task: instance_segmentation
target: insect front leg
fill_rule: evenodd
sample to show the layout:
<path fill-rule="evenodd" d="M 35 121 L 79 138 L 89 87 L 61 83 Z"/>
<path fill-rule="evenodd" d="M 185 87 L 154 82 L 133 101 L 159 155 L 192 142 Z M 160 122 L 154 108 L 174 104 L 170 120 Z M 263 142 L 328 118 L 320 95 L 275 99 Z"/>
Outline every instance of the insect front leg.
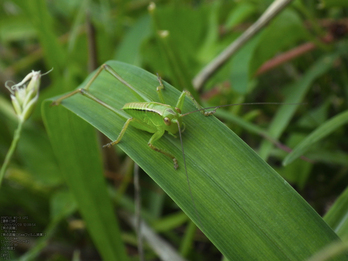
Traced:
<path fill-rule="evenodd" d="M 205 116 L 209 116 L 213 115 L 216 111 L 217 108 L 213 109 L 215 110 L 209 111 L 205 111 L 203 107 L 196 101 L 189 91 L 185 90 L 182 92 L 184 93 L 188 96 L 187 97 L 191 99 L 197 109 Z"/>
<path fill-rule="evenodd" d="M 177 107 L 180 111 L 181 114 L 181 112 L 183 107 L 184 101 L 186 96 L 191 99 L 197 109 L 198 110 L 205 116 L 209 116 L 213 115 L 216 111 L 216 109 L 215 109 L 211 111 L 205 111 L 203 107 L 196 101 L 189 91 L 185 90 L 181 93 L 181 94 L 176 105 L 176 109 Z"/>
<path fill-rule="evenodd" d="M 169 157 L 173 160 L 175 170 L 176 169 L 178 168 L 178 162 L 176 158 L 170 153 L 163 149 L 157 147 L 153 145 L 154 142 L 159 139 L 164 135 L 164 130 L 159 129 L 159 130 L 156 131 L 150 139 L 148 143 L 148 146 L 152 149 L 165 155 Z"/>

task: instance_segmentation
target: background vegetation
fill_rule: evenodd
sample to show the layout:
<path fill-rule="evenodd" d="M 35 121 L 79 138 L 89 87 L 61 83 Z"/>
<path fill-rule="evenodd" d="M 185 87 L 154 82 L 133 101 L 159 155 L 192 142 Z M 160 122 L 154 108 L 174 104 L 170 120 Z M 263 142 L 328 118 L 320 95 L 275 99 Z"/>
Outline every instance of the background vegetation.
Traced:
<path fill-rule="evenodd" d="M 93 130 L 77 118 L 73 118 L 71 126 L 79 126 L 75 134 L 59 127 L 58 122 L 73 116 L 64 115 L 63 108 L 49 109 L 44 100 L 72 90 L 79 86 L 92 71 L 108 60 L 115 60 L 134 65 L 160 75 L 179 90 L 188 89 L 204 104 L 209 106 L 245 102 L 304 102 L 298 106 L 236 106 L 219 110 L 217 116 L 261 156 L 255 157 L 236 137 L 223 129 L 226 136 L 217 137 L 239 145 L 231 153 L 223 150 L 211 138 L 197 154 L 187 143 L 188 155 L 205 158 L 230 155 L 239 160 L 238 153 L 252 157 L 239 156 L 245 166 L 268 168 L 260 158 L 265 161 L 293 186 L 324 220 L 324 221 L 293 191 L 281 198 L 283 180 L 272 173 L 260 182 L 250 183 L 246 190 L 235 183 L 242 172 L 236 172 L 236 166 L 227 164 L 222 167 L 232 169 L 231 179 L 233 199 L 247 208 L 256 209 L 264 203 L 250 203 L 249 198 L 260 196 L 266 202 L 273 202 L 270 209 L 261 208 L 246 215 L 263 214 L 266 220 L 251 218 L 250 227 L 237 220 L 238 214 L 220 224 L 202 214 L 202 208 L 210 209 L 210 201 L 206 201 L 198 188 L 193 188 L 194 196 L 201 208 L 202 229 L 215 244 L 210 242 L 155 182 L 144 173 L 140 174 L 143 200 L 143 217 L 162 242 L 168 241 L 175 249 L 163 251 L 190 260 L 217 260 L 222 258 L 220 251 L 232 260 L 250 260 L 251 256 L 266 260 L 259 249 L 252 249 L 253 241 L 245 243 L 236 239 L 237 235 L 253 231 L 252 224 L 258 227 L 265 221 L 263 231 L 273 231 L 264 237 L 263 254 L 281 252 L 290 260 L 301 260 L 308 258 L 330 242 L 347 237 L 347 178 L 348 162 L 346 133 L 348 87 L 347 66 L 348 3 L 339 0 L 334 2 L 293 1 L 260 32 L 249 41 L 202 85 L 191 82 L 197 74 L 262 15 L 272 1 L 215 1 L 211 2 L 157 1 L 155 10 L 148 12 L 149 1 L 73 1 L 13 0 L 0 3 L 0 80 L 2 84 L 0 100 L 0 159 L 2 163 L 9 148 L 17 122 L 5 84 L 8 79 L 18 83 L 32 70 L 53 71 L 42 79 L 39 102 L 30 120 L 26 123 L 15 154 L 0 190 L 0 216 L 27 216 L 33 227 L 19 227 L 17 233 L 43 232 L 45 236 L 36 238 L 28 236 L 11 251 L 11 259 L 36 260 L 111 260 L 138 259 L 136 236 L 128 221 L 134 208 L 132 178 L 133 164 L 120 149 L 100 150 L 101 145 L 110 140 L 99 135 L 99 142 Z M 59 141 L 57 132 L 61 132 L 74 156 L 80 151 L 89 152 L 79 158 L 69 158 L 65 166 L 60 159 L 66 154 L 52 150 Z M 154 178 L 149 168 L 175 179 L 175 172 L 168 162 L 153 163 L 149 159 L 140 164 Z M 117 65 L 120 72 L 125 68 L 140 77 L 136 82 L 138 88 L 156 87 L 156 79 L 132 67 Z M 187 190 L 177 203 L 198 223 Z M 146 260 L 156 260 L 162 254 L 153 246 L 145 245 Z M 214 138 L 220 126 L 203 125 L 196 136 L 201 138 L 205 131 Z M 212 235 L 218 228 L 231 231 L 230 241 L 218 242 L 219 235 Z M 82 167 L 84 160 L 97 162 L 94 168 Z M 187 167 L 198 174 L 201 166 L 193 163 Z M 172 183 L 176 189 L 189 190 L 180 183 Z M 43 122 L 43 111 L 45 116 L 52 144 Z M 294 238 L 303 243 L 308 252 L 304 252 Z M 269 247 L 266 241 L 270 238 L 277 243 Z M 153 84 L 146 82 L 142 85 L 141 79 L 153 79 Z M 235 211 L 221 207 L 221 213 Z M 266 189 L 251 187 L 258 183 Z M 164 181 L 154 179 L 163 187 Z M 182 206 L 180 200 L 186 202 L 186 208 Z"/>

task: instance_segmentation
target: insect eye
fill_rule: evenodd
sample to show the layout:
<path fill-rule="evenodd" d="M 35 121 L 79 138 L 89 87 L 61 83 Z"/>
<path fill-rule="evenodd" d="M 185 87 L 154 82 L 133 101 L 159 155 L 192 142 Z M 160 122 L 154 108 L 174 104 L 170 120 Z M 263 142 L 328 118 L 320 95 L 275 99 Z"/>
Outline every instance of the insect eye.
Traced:
<path fill-rule="evenodd" d="M 164 120 L 164 122 L 167 126 L 171 125 L 171 121 L 170 118 L 166 117 L 162 120 Z"/>
<path fill-rule="evenodd" d="M 175 107 L 175 110 L 180 114 L 181 114 L 181 110 L 179 108 Z"/>

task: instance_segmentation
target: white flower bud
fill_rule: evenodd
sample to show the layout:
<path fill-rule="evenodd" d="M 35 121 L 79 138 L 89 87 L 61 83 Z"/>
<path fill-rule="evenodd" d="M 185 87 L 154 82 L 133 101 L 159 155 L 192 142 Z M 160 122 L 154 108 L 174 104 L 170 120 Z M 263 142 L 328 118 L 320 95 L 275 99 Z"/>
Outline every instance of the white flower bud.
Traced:
<path fill-rule="evenodd" d="M 169 31 L 167 30 L 161 30 L 157 31 L 158 35 L 162 38 L 167 38 L 169 35 Z"/>
<path fill-rule="evenodd" d="M 156 8 L 156 6 L 154 2 L 151 2 L 148 7 L 148 11 L 151 13 L 153 13 Z"/>
<path fill-rule="evenodd" d="M 11 99 L 16 113 L 20 121 L 24 121 L 29 118 L 31 114 L 38 99 L 41 75 L 40 71 L 33 71 L 27 75 L 21 82 L 10 87 L 6 85 L 11 93 Z M 29 84 L 27 86 L 26 83 L 30 80 Z"/>

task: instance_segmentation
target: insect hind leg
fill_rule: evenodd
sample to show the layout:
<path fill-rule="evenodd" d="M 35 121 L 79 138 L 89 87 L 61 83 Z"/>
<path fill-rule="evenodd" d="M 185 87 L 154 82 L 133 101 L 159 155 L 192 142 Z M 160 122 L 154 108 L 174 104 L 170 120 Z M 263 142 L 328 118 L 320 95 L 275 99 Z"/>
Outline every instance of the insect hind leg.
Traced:
<path fill-rule="evenodd" d="M 137 97 L 138 100 L 144 102 L 148 102 L 150 101 L 147 97 L 143 95 L 139 92 L 130 84 L 125 80 L 110 66 L 106 64 L 103 64 L 97 72 L 96 74 L 98 74 L 104 69 L 114 77 L 131 90 L 134 96 Z"/>
<path fill-rule="evenodd" d="M 131 90 L 134 96 L 136 96 L 139 101 L 143 101 L 144 102 L 148 101 L 148 99 L 140 93 L 131 85 L 118 74 L 112 67 L 107 64 L 103 64 L 103 65 L 99 67 L 99 68 L 93 76 L 84 87 L 76 90 L 63 96 L 51 103 L 52 106 L 58 105 L 62 102 L 61 101 L 74 95 L 77 93 L 81 93 L 85 95 L 86 92 L 88 92 L 90 87 L 96 79 L 100 74 L 104 70 L 110 74 L 127 87 Z"/>
<path fill-rule="evenodd" d="M 78 93 L 81 93 L 82 95 L 83 90 L 82 92 L 82 88 L 78 88 L 80 89 L 76 89 L 76 90 L 65 95 L 57 99 L 50 104 L 50 106 L 56 106 L 60 104 L 63 100 L 72 96 Z"/>

